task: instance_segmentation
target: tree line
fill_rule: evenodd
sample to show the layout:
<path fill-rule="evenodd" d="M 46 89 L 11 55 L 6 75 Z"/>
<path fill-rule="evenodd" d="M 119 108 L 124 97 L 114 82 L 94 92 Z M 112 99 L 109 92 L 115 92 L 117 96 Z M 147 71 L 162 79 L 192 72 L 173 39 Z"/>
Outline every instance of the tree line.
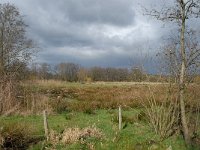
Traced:
<path fill-rule="evenodd" d="M 88 68 L 82 66 L 78 64 L 67 62 L 63 62 L 56 65 L 51 65 L 47 63 L 34 63 L 27 67 L 26 68 L 24 73 L 23 78 L 34 79 L 39 79 L 46 80 L 53 79 L 66 81 L 71 82 L 81 82 L 102 81 L 107 81 L 111 82 L 118 81 L 129 81 L 140 82 L 149 80 L 153 82 L 154 81 L 158 81 L 158 75 L 150 75 L 140 66 L 133 66 L 129 68 L 125 68 L 105 67 L 101 67 L 97 66 Z M 160 80 L 164 81 L 165 76 L 160 76 Z"/>

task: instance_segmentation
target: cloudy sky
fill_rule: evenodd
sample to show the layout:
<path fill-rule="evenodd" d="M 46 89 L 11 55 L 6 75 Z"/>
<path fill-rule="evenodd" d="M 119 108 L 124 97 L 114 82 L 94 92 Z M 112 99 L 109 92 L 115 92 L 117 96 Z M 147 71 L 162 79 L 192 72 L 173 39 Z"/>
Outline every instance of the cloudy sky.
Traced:
<path fill-rule="evenodd" d="M 152 57 L 154 57 L 159 47 L 162 43 L 162 37 L 168 34 L 169 28 L 163 27 L 163 23 L 146 16 L 143 16 L 142 6 L 152 8 L 157 4 L 158 6 L 162 4 L 164 0 L 1 0 L 1 2 L 9 2 L 15 4 L 19 9 L 24 18 L 25 22 L 29 25 L 28 34 L 38 45 L 40 48 L 40 52 L 38 53 L 36 61 L 41 62 L 46 62 L 51 64 L 55 64 L 61 62 L 72 62 L 80 64 L 83 66 L 98 66 L 127 67 L 132 63 L 145 65 L 147 69 L 152 68 Z"/>

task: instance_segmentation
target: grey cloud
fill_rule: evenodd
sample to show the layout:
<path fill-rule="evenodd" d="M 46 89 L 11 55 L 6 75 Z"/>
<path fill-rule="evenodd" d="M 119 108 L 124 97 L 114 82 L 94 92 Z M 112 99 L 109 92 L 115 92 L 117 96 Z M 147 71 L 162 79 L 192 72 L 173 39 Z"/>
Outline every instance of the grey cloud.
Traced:
<path fill-rule="evenodd" d="M 64 4 L 67 14 L 66 14 L 72 22 L 73 21 L 80 23 L 95 23 L 99 24 L 99 23 L 103 24 L 107 24 L 123 26 L 130 25 L 134 22 L 134 18 L 133 1 L 131 0 L 82 0 L 69 0 Z"/>
<path fill-rule="evenodd" d="M 54 5 L 52 5 L 51 1 L 47 1 L 45 0 L 39 3 L 39 1 L 35 0 L 37 1 L 24 2 L 28 4 L 24 6 L 26 6 L 31 3 L 31 6 L 34 6 L 35 11 L 30 13 L 31 18 L 28 17 L 27 19 L 32 31 L 32 36 L 41 41 L 45 44 L 50 46 L 60 46 L 64 45 L 81 46 L 86 46 L 96 44 L 100 45 L 102 41 L 108 41 L 112 40 L 105 37 L 99 33 L 97 33 L 101 35 L 96 35 L 87 29 L 91 26 L 100 26 L 103 24 L 107 24 L 116 26 L 129 25 L 133 23 L 134 18 L 134 14 L 132 2 L 129 0 L 113 0 L 103 1 L 99 0 L 95 1 L 91 0 L 76 0 L 60 1 Z M 27 6 L 31 9 L 33 7 Z"/>
<path fill-rule="evenodd" d="M 26 0 L 22 1 L 10 0 L 2 0 L 2 2 L 10 2 L 15 4 L 25 16 L 24 19 L 29 26 L 28 35 L 36 41 L 42 50 L 38 55 L 38 61 L 42 62 L 55 63 L 62 61 L 69 61 L 82 64 L 85 66 L 99 65 L 100 66 L 125 66 L 130 64 L 130 59 L 134 59 L 135 63 L 145 63 L 148 69 L 148 65 L 153 63 L 144 61 L 143 57 L 147 55 L 151 57 L 156 54 L 156 50 L 162 43 L 161 37 L 168 35 L 169 33 L 168 24 L 166 28 L 161 28 L 163 24 L 160 22 L 148 17 L 142 15 L 141 5 L 153 8 L 156 3 L 158 7 L 163 1 L 168 4 L 171 0 L 167 1 L 163 0 L 85 0 Z M 171 28 L 175 27 L 171 24 Z"/>

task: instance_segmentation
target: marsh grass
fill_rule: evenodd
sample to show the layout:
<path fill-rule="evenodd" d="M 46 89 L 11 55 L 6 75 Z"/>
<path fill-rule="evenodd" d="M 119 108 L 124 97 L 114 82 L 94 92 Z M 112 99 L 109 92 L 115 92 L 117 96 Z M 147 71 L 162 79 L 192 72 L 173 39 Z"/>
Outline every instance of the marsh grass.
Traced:
<path fill-rule="evenodd" d="M 16 95 L 17 97 L 18 91 L 15 89 L 18 88 L 18 86 L 16 82 L 14 80 L 10 79 L 2 79 L 2 76 L 0 79 L 0 114 L 10 114 L 14 112 L 19 109 L 19 105 L 20 103 L 16 101 L 16 97 L 15 99 Z"/>
<path fill-rule="evenodd" d="M 143 105 L 145 109 L 144 111 L 145 111 L 149 124 L 153 129 L 155 133 L 161 137 L 161 140 L 163 140 L 171 136 L 179 130 L 178 122 L 179 120 L 179 107 L 177 98 L 175 90 L 170 86 L 169 86 L 165 93 L 166 93 L 165 96 L 164 100 L 157 100 L 157 97 L 156 97 L 154 92 L 152 92 L 152 88 L 150 86 L 149 89 L 150 96 L 146 99 L 148 99 L 147 103 L 143 103 Z"/>
<path fill-rule="evenodd" d="M 176 96 L 175 95 L 177 88 L 173 84 L 173 92 L 170 98 L 166 99 L 166 92 L 167 84 L 150 84 L 146 83 L 141 84 L 131 83 L 87 83 L 83 84 L 52 81 L 39 81 L 30 83 L 32 82 L 23 83 L 22 86 L 24 89 L 25 93 L 20 99 L 22 107 L 18 116 L 0 117 L 0 122 L 10 122 L 15 123 L 23 121 L 32 125 L 39 130 L 37 134 L 44 136 L 42 115 L 41 114 L 41 110 L 45 109 L 49 109 L 48 116 L 49 127 L 57 133 L 62 133 L 67 128 L 77 128 L 82 129 L 95 124 L 98 129 L 100 129 L 107 138 L 100 142 L 96 139 L 88 138 L 87 143 L 83 142 L 71 143 L 64 146 L 58 144 L 55 149 L 88 149 L 89 147 L 93 147 L 98 150 L 105 149 L 117 150 L 126 149 L 128 150 L 140 148 L 144 149 L 148 149 L 154 145 L 161 149 L 166 149 L 171 145 L 173 149 L 185 149 L 183 138 L 177 135 L 167 136 L 167 139 L 163 138 L 166 135 L 171 135 L 171 130 L 169 134 L 164 131 L 162 134 L 155 134 L 154 127 L 148 125 L 148 115 L 145 111 L 144 104 L 150 108 L 155 105 L 156 109 L 151 111 L 162 120 L 163 118 L 158 115 L 163 115 L 170 116 L 174 110 L 169 99 L 171 99 L 175 100 Z M 200 86 L 195 84 L 194 87 L 189 87 L 187 92 L 194 95 L 192 96 L 188 95 L 191 99 L 191 103 L 187 103 L 187 107 L 193 110 L 197 109 L 196 101 L 200 96 L 199 90 Z M 123 109 L 122 116 L 124 121 L 122 125 L 128 125 L 119 132 L 118 131 L 118 124 L 116 123 L 117 117 L 117 109 L 120 104 Z M 48 145 L 40 143 L 33 146 L 31 149 L 37 149 Z M 164 129 L 164 125 L 158 124 L 159 130 Z M 149 91 L 149 86 L 154 94 L 153 99 L 151 94 Z M 50 144 L 48 148 L 52 148 Z"/>
<path fill-rule="evenodd" d="M 28 91 L 29 91 L 27 95 L 32 95 L 32 97 L 28 96 L 25 98 L 24 103 L 29 111 L 30 109 L 41 112 L 39 111 L 45 108 L 57 113 L 61 113 L 67 111 L 74 111 L 89 112 L 93 113 L 95 110 L 102 109 L 116 109 L 120 104 L 124 109 L 135 108 L 142 108 L 144 104 L 149 104 L 149 98 L 153 96 L 151 94 L 149 91 L 149 87 L 151 88 L 151 92 L 155 93 L 154 96 L 157 103 L 161 103 L 166 100 L 166 95 L 169 84 L 153 83 L 141 83 L 129 82 L 131 83 L 123 82 L 108 82 L 110 83 L 103 82 L 87 83 L 83 84 L 79 83 L 73 83 L 50 80 L 44 81 L 38 80 L 31 83 L 30 85 L 30 80 L 22 86 Z M 193 100 L 192 103 L 195 103 L 200 96 L 200 92 L 198 92 L 200 85 L 193 84 L 195 85 L 189 87 L 187 91 L 191 96 Z M 172 99 L 175 99 L 176 95 L 175 94 L 178 89 L 175 85 L 172 85 L 173 89 L 173 92 L 171 96 Z M 39 101 L 37 102 L 42 102 L 40 106 L 35 105 L 35 110 L 32 105 L 35 99 Z M 192 105 L 190 102 L 188 105 Z M 28 104 L 26 104 L 26 99 Z"/>

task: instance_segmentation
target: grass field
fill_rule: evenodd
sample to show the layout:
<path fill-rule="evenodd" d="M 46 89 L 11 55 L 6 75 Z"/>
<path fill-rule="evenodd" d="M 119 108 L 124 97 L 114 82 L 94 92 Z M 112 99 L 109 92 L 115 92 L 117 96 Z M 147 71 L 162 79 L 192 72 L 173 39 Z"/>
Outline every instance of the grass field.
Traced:
<path fill-rule="evenodd" d="M 179 149 L 184 150 L 185 148 L 183 140 L 181 137 L 174 136 L 164 141 L 160 141 L 158 135 L 157 137 L 148 125 L 147 125 L 145 121 L 141 120 L 137 120 L 135 116 L 141 110 L 136 110 L 124 111 L 123 115 L 128 117 L 134 121 L 126 120 L 123 124 L 124 127 L 119 133 L 118 128 L 118 124 L 114 121 L 116 116 L 117 112 L 116 110 L 99 110 L 92 114 L 88 114 L 80 112 L 73 112 L 54 115 L 50 115 L 48 118 L 50 128 L 57 131 L 57 132 L 61 132 L 66 128 L 74 127 L 78 127 L 82 128 L 94 125 L 102 131 L 106 136 L 101 140 L 90 139 L 86 139 L 86 143 L 91 143 L 95 145 L 95 149 L 103 149 L 118 150 L 125 149 L 129 150 L 136 149 L 166 149 L 171 146 L 174 149 Z M 36 136 L 40 136 L 44 135 L 43 126 L 43 121 L 42 116 L 29 116 L 25 117 L 19 116 L 11 116 L 13 117 L 0 118 L 1 123 L 24 123 L 28 126 L 32 127 L 35 133 L 32 135 Z M 66 145 L 68 146 L 57 145 L 54 149 L 89 149 L 85 143 L 77 142 L 78 143 Z M 42 147 L 43 142 L 41 142 L 33 146 L 28 149 L 36 150 Z M 47 144 L 47 148 L 52 146 Z"/>
<path fill-rule="evenodd" d="M 157 135 L 149 124 L 145 114 L 143 106 L 153 94 L 159 102 L 166 100 L 168 89 L 167 90 L 168 85 L 159 83 L 108 83 L 103 82 L 82 84 L 80 83 L 69 83 L 57 81 L 44 81 L 30 82 L 30 81 L 23 85 L 25 94 L 24 101 L 24 111 L 17 114 L 5 117 L 0 117 L 0 128 L 10 127 L 9 132 L 11 133 L 15 131 L 12 127 L 19 126 L 20 131 L 23 127 L 24 131 L 28 129 L 32 131 L 28 134 L 33 138 L 40 138 L 39 142 L 31 142 L 26 149 L 34 150 L 45 149 L 75 149 L 120 150 L 144 150 L 148 149 L 155 150 L 182 150 L 186 149 L 182 136 L 178 132 L 165 139 L 163 139 Z M 65 129 L 81 128 L 80 129 L 96 127 L 103 137 L 99 138 L 91 136 L 87 136 L 76 141 L 65 144 L 61 142 L 56 144 L 51 141 L 45 143 L 44 134 L 42 112 L 46 108 L 48 112 L 48 117 L 49 129 L 61 135 Z M 187 89 L 190 91 L 186 95 L 192 98 L 194 105 L 196 100 L 200 97 L 200 93 L 198 91 L 200 87 L 199 85 L 193 85 Z M 119 131 L 118 126 L 118 105 L 122 106 L 122 122 L 123 129 Z M 200 149 L 196 146 L 190 149 Z M 176 97 L 173 92 L 172 97 Z"/>

